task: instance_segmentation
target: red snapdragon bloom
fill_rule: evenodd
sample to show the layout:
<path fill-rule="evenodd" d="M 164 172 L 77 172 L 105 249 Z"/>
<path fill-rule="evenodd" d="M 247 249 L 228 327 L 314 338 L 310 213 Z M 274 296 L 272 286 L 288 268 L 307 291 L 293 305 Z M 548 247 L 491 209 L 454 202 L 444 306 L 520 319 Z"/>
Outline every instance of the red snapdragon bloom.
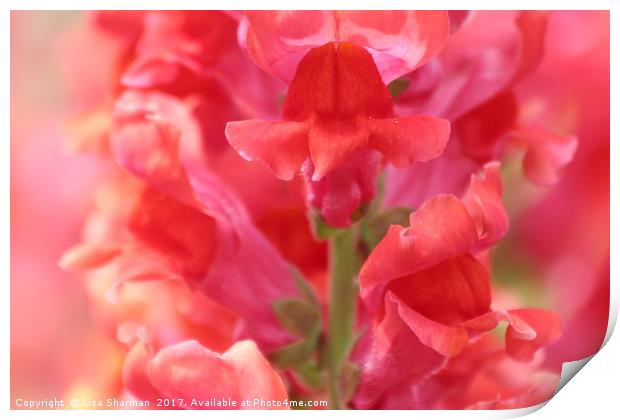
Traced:
<path fill-rule="evenodd" d="M 472 338 L 495 327 L 501 319 L 509 323 L 506 335 L 507 353 L 517 360 L 530 361 L 536 350 L 549 345 L 558 338 L 559 319 L 552 313 L 537 309 L 502 311 L 491 311 L 490 275 L 486 267 L 476 258 L 476 254 L 498 241 L 508 229 L 508 221 L 501 199 L 502 188 L 498 164 L 488 164 L 482 177 L 472 177 L 470 187 L 462 200 L 450 195 L 440 195 L 424 203 L 418 210 L 411 214 L 409 227 L 392 225 L 383 239 L 372 252 L 360 271 L 360 294 L 365 307 L 376 316 L 371 342 L 366 341 L 365 355 L 361 356 L 362 374 L 359 388 L 353 403 L 360 407 L 371 407 L 379 401 L 387 390 L 403 381 L 420 381 L 432 375 L 445 364 L 447 359 L 456 356 L 465 349 Z"/>
<path fill-rule="evenodd" d="M 182 408 L 201 409 L 285 409 L 289 407 L 284 404 L 288 397 L 284 384 L 281 378 L 264 357 L 252 341 L 239 341 L 221 355 L 201 346 L 197 341 L 187 341 L 163 348 L 155 353 L 151 345 L 138 341 L 126 357 L 123 373 L 124 382 L 131 393 L 142 400 L 155 402 L 157 398 L 171 399 Z M 269 406 L 253 405 L 255 399 L 261 399 L 270 403 L 275 402 L 282 404 Z M 234 401 L 234 406 L 214 406 L 213 402 L 225 401 Z M 243 406 L 242 402 L 247 400 L 251 404 Z"/>
<path fill-rule="evenodd" d="M 293 62 L 297 66 L 284 102 L 282 123 L 254 120 L 228 123 L 226 133 L 229 142 L 245 159 L 263 161 L 280 179 L 291 180 L 301 168 L 308 187 L 307 200 L 312 207 L 320 209 L 322 217 L 333 226 L 348 226 L 355 211 L 374 197 L 376 176 L 386 160 L 398 167 L 405 167 L 416 161 L 432 160 L 442 152 L 448 137 L 449 127 L 445 121 L 426 116 L 396 117 L 384 79 L 392 77 L 395 69 L 413 68 L 436 52 L 445 39 L 448 21 L 440 14 L 432 14 L 428 21 L 417 22 L 409 13 L 386 15 L 386 26 L 381 26 L 377 21 L 367 22 L 363 14 L 347 13 L 333 15 L 313 14 L 316 19 L 306 30 L 317 30 L 320 36 L 307 43 L 288 45 L 284 34 L 293 29 L 288 19 L 295 19 L 295 14 L 275 17 L 249 15 L 248 50 L 258 64 L 287 80 Z M 407 49 L 397 61 L 393 56 L 399 51 L 389 44 L 399 38 L 392 24 L 409 34 L 418 25 L 429 24 L 420 32 L 429 38 L 429 49 L 420 56 Z M 358 24 L 376 24 L 385 36 L 364 38 L 353 29 Z M 261 48 L 266 40 L 277 42 L 278 47 Z M 264 25 L 270 18 L 276 26 L 276 31 Z M 382 45 L 373 57 L 372 52 L 377 43 Z M 332 29 L 333 24 L 343 32 Z M 326 39 L 324 45 L 317 39 Z M 279 60 L 274 54 L 282 54 Z M 418 61 L 412 62 L 412 54 Z"/>

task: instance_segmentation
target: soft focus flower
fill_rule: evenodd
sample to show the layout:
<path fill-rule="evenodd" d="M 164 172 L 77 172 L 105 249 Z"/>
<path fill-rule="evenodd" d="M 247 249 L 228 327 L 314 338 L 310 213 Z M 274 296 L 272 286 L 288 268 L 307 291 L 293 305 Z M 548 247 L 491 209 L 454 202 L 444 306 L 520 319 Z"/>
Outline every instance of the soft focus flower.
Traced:
<path fill-rule="evenodd" d="M 571 161 L 577 146 L 575 136 L 556 134 L 539 115 L 527 112 L 514 91 L 536 68 L 544 54 L 544 37 L 549 13 L 540 11 L 504 12 L 476 11 L 453 33 L 443 50 L 426 65 L 404 77 L 406 88 L 395 100 L 396 111 L 402 113 L 420 112 L 444 117 L 452 122 L 451 141 L 446 152 L 438 159 L 400 171 L 389 171 L 390 180 L 387 184 L 387 201 L 393 204 L 416 206 L 437 193 L 446 192 L 457 193 L 463 189 L 471 172 L 490 160 L 499 159 L 515 148 L 526 150 L 523 165 L 525 174 L 531 181 L 541 185 L 548 185 L 556 183 L 562 170 Z M 417 177 L 432 178 L 432 183 L 420 183 L 405 189 Z"/>
<path fill-rule="evenodd" d="M 599 349 L 607 325 L 609 297 L 609 20 L 608 12 L 463 11 L 168 11 L 101 11 L 65 17 L 67 29 L 52 54 L 47 38 L 36 52 L 12 42 L 12 138 L 12 282 L 12 391 L 32 400 L 60 392 L 65 399 L 117 398 L 169 409 L 290 408 L 421 409 L 502 409 L 527 407 L 547 401 L 555 393 L 563 362 L 590 356 Z M 31 75 L 60 62 L 64 101 L 50 99 L 46 109 L 37 102 L 45 91 Z M 21 40 L 39 31 L 18 30 L 32 12 L 20 12 L 10 25 Z M 64 145 L 56 138 L 52 118 L 63 119 Z M 65 341 L 53 336 L 76 320 L 77 327 Z M 42 372 L 52 385 L 27 386 Z M 42 29 L 43 12 L 29 25 Z M 60 158 L 61 148 L 82 158 Z M 34 61 L 43 50 L 49 66 Z"/>

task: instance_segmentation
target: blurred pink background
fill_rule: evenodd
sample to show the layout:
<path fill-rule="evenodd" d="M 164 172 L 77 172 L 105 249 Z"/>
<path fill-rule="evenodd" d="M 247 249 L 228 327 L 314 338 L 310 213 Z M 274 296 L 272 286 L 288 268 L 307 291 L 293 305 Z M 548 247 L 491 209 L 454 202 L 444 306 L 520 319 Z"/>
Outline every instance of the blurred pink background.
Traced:
<path fill-rule="evenodd" d="M 95 158 L 66 153 L 63 148 L 63 122 L 69 110 L 70 94 L 63 89 L 60 56 L 57 52 L 62 33 L 69 27 L 76 24 L 79 14 L 75 12 L 15 12 L 11 12 L 11 253 L 11 399 L 13 407 L 17 398 L 29 399 L 62 398 L 67 392 L 88 396 L 96 392 L 107 392 L 109 397 L 119 381 L 120 350 L 91 324 L 84 290 L 75 278 L 60 269 L 57 264 L 60 255 L 78 239 L 84 216 L 90 205 L 90 190 L 102 169 L 100 162 Z"/>

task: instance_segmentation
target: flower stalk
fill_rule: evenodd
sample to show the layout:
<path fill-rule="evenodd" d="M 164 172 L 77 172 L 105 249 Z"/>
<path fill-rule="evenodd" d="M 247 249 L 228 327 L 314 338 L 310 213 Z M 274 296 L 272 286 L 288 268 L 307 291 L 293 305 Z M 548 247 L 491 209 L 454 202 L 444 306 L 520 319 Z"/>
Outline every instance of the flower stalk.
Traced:
<path fill-rule="evenodd" d="M 330 279 L 329 302 L 329 327 L 327 347 L 328 392 L 332 409 L 343 409 L 346 403 L 343 399 L 341 387 L 341 378 L 343 366 L 350 352 L 354 342 L 354 328 L 358 288 L 357 277 L 359 266 L 359 261 L 356 251 L 356 231 L 351 228 L 339 232 L 330 239 Z"/>

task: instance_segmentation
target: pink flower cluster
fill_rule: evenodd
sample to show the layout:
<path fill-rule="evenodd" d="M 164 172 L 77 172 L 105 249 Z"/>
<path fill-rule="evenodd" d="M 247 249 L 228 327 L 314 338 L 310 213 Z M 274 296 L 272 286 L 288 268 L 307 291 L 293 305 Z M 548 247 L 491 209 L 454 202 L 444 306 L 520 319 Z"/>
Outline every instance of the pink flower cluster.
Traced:
<path fill-rule="evenodd" d="M 506 238 L 512 216 L 502 196 L 518 201 L 524 190 L 556 185 L 577 153 L 577 134 L 556 123 L 553 101 L 537 98 L 545 90 L 526 85 L 549 49 L 545 42 L 550 12 L 347 11 L 263 11 L 243 12 L 195 11 L 107 11 L 90 14 L 65 46 L 80 113 L 71 123 L 69 145 L 74 151 L 96 154 L 109 163 L 108 176 L 98 188 L 81 242 L 62 255 L 61 266 L 84 274 L 92 309 L 103 328 L 126 347 L 122 373 L 123 394 L 144 401 L 182 397 L 186 409 L 191 399 L 329 400 L 331 408 L 447 409 L 524 407 L 542 402 L 554 395 L 563 358 L 551 350 L 561 337 L 565 313 L 525 305 L 510 289 L 495 285 L 492 252 Z M 101 74 L 84 73 L 76 61 L 89 61 Z"/>

